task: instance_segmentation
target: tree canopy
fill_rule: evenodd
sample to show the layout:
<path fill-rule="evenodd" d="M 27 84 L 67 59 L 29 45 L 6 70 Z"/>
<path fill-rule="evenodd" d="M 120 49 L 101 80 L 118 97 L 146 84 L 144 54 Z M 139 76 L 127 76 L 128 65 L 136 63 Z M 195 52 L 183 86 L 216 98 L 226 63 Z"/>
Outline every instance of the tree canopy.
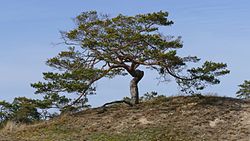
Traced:
<path fill-rule="evenodd" d="M 130 83 L 131 102 L 136 105 L 139 101 L 138 83 L 144 76 L 144 69 L 150 69 L 159 73 L 162 78 L 167 78 L 171 76 L 175 79 L 181 90 L 191 94 L 196 90 L 203 90 L 207 85 L 220 84 L 218 77 L 229 73 L 226 64 L 207 61 L 200 67 L 188 67 L 187 63 L 197 63 L 201 60 L 196 56 L 188 56 L 182 57 L 177 55 L 177 50 L 182 48 L 183 44 L 180 37 L 176 37 L 161 33 L 161 29 L 172 25 L 174 22 L 168 19 L 168 12 L 161 11 L 147 14 L 140 14 L 133 16 L 128 16 L 120 14 L 114 18 L 103 14 L 98 14 L 95 10 L 82 13 L 74 19 L 76 27 L 70 31 L 62 32 L 62 37 L 64 42 L 68 49 L 61 52 L 56 56 L 46 61 L 47 65 L 57 70 L 56 72 L 47 72 L 43 74 L 45 81 L 32 84 L 32 87 L 36 88 L 36 94 L 44 94 L 45 98 L 55 102 L 53 104 L 59 107 L 72 105 L 76 107 L 80 106 L 86 102 L 87 95 L 95 93 L 95 82 L 104 77 L 112 78 L 118 75 L 129 75 L 133 78 Z M 79 97 L 73 98 L 68 93 L 74 93 Z"/>
<path fill-rule="evenodd" d="M 245 99 L 249 99 L 250 97 L 250 81 L 245 80 L 243 84 L 239 85 L 240 89 L 238 90 L 236 94 L 237 94 L 237 97 Z"/>
<path fill-rule="evenodd" d="M 42 108 L 42 107 L 38 106 L 41 105 L 40 100 L 37 100 L 29 99 L 25 97 L 18 97 L 14 99 L 12 103 L 11 103 L 4 101 L 0 101 L 0 126 L 6 122 L 10 120 L 17 122 L 24 123 L 31 123 L 31 122 L 40 120 L 42 117 L 41 113 L 38 110 Z"/>

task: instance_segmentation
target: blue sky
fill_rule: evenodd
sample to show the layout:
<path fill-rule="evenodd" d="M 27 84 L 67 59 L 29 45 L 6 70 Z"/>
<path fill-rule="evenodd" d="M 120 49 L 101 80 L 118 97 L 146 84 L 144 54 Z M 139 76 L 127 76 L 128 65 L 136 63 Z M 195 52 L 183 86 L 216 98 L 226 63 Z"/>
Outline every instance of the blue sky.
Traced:
<path fill-rule="evenodd" d="M 194 0 L 147 0 L 143 1 L 135 0 L 120 1 L 114 0 L 42 0 L 27 0 L 23 1 L 17 0 L 9 0 L 0 2 L 0 39 L 1 43 L 0 52 L 0 99 L 10 101 L 16 96 L 38 97 L 33 94 L 34 90 L 30 87 L 30 83 L 42 80 L 42 72 L 52 70 L 45 65 L 45 61 L 49 58 L 56 55 L 59 51 L 65 49 L 65 46 L 61 45 L 56 46 L 53 44 L 61 42 L 59 31 L 72 29 L 74 26 L 72 19 L 83 11 L 96 10 L 102 13 L 107 13 L 114 16 L 120 13 L 127 15 L 133 15 L 143 13 L 155 12 L 161 10 L 170 12 L 169 18 L 176 23 L 172 26 L 164 29 L 163 32 L 170 35 L 182 36 L 184 47 L 179 54 L 186 55 L 196 55 L 202 58 L 202 60 L 208 60 L 220 62 L 226 62 L 231 70 L 231 74 L 221 79 L 222 83 L 219 85 L 210 87 L 203 92 L 217 93 L 222 96 L 234 96 L 238 88 L 237 86 L 245 80 L 250 80 L 250 67 L 249 62 L 250 58 L 249 54 L 250 50 L 249 44 L 250 34 L 250 1 L 246 0 L 212 0 L 208 1 Z M 91 104 L 97 105 L 127 96 L 129 96 L 129 86 L 130 76 L 124 77 L 118 77 L 112 80 L 103 79 L 97 83 L 97 95 L 90 97 Z M 179 92 L 174 83 L 168 83 L 158 84 L 154 73 L 147 70 L 145 76 L 140 83 L 140 90 L 141 94 L 149 91 L 156 91 L 162 94 L 169 95 L 174 95 Z"/>

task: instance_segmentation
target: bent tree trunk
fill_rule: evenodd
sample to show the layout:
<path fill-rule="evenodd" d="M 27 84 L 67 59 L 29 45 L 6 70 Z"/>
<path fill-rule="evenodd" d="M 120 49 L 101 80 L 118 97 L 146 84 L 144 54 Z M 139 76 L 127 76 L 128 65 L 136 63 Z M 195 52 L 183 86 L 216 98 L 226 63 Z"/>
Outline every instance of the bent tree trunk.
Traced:
<path fill-rule="evenodd" d="M 144 72 L 140 70 L 135 70 L 133 73 L 133 78 L 130 83 L 130 89 L 131 99 L 131 103 L 134 105 L 139 103 L 139 96 L 138 85 L 139 81 L 143 78 L 144 74 Z"/>

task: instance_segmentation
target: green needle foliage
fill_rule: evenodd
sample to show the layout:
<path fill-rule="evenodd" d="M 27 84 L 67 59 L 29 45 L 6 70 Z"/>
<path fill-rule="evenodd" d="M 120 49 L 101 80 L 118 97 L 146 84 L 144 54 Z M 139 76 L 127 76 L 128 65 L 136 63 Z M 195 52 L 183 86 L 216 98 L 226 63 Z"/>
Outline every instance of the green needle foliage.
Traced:
<path fill-rule="evenodd" d="M 36 94 L 43 94 L 45 99 L 52 102 L 54 106 L 59 108 L 71 106 L 78 107 L 87 101 L 87 95 L 95 93 L 95 82 L 104 77 L 112 78 L 118 75 L 131 75 L 133 78 L 131 82 L 131 96 L 134 104 L 138 103 L 139 96 L 137 83 L 142 79 L 144 74 L 142 69 L 150 69 L 158 72 L 161 77 L 167 80 L 169 76 L 175 77 L 177 83 L 185 92 L 192 93 L 197 90 L 203 90 L 207 85 L 220 84 L 218 77 L 229 73 L 229 70 L 226 69 L 227 65 L 223 63 L 215 63 L 207 60 L 201 67 L 194 68 L 186 66 L 189 63 L 197 63 L 201 60 L 195 56 L 182 57 L 177 55 L 177 50 L 183 47 L 181 37 L 175 37 L 162 34 L 160 30 L 173 24 L 173 21 L 168 19 L 168 13 L 163 11 L 145 14 L 140 14 L 133 16 L 119 15 L 115 17 L 111 17 L 99 14 L 95 11 L 84 12 L 75 18 L 76 27 L 70 31 L 62 32 L 62 37 L 68 49 L 59 53 L 58 55 L 48 60 L 47 65 L 59 71 L 56 72 L 48 72 L 43 74 L 45 81 L 32 84 L 32 87 L 36 88 Z M 77 95 L 79 97 L 70 98 L 69 92 Z"/>
<path fill-rule="evenodd" d="M 239 85 L 240 88 L 239 91 L 237 91 L 236 95 L 237 93 L 237 97 L 245 99 L 249 99 L 250 97 L 250 81 L 245 80 L 243 84 Z"/>
<path fill-rule="evenodd" d="M 20 123 L 31 123 L 31 122 L 40 120 L 42 117 L 41 113 L 37 110 L 43 108 L 39 106 L 40 101 L 38 100 L 29 99 L 24 97 L 16 97 L 12 103 L 11 103 L 4 101 L 0 101 L 0 123 L 1 125 L 10 120 L 13 121 Z"/>
<path fill-rule="evenodd" d="M 42 100 L 35 99 L 31 99 L 24 97 L 18 97 L 14 99 L 13 102 L 0 101 L 0 127 L 3 127 L 6 122 L 7 124 L 7 121 L 12 121 L 18 123 L 33 123 L 34 121 L 47 120 L 54 117 L 58 115 L 55 111 L 55 113 L 49 112 L 50 109 L 55 107 L 52 107 L 52 102 L 53 102 L 57 101 L 54 99 L 60 99 L 60 101 L 63 101 L 65 99 L 56 97 L 50 98 L 46 98 L 46 97 Z"/>

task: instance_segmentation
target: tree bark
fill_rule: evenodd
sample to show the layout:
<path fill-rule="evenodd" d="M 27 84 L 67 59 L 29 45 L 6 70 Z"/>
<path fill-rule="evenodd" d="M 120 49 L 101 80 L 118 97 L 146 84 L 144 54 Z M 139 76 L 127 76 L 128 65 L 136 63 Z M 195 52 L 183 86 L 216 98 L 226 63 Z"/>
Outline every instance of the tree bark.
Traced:
<path fill-rule="evenodd" d="M 144 74 L 144 72 L 140 70 L 136 69 L 138 70 L 136 70 L 133 72 L 132 73 L 133 78 L 130 83 L 130 89 L 131 99 L 131 103 L 134 104 L 134 105 L 139 103 L 139 96 L 138 85 L 139 81 L 143 78 Z"/>

